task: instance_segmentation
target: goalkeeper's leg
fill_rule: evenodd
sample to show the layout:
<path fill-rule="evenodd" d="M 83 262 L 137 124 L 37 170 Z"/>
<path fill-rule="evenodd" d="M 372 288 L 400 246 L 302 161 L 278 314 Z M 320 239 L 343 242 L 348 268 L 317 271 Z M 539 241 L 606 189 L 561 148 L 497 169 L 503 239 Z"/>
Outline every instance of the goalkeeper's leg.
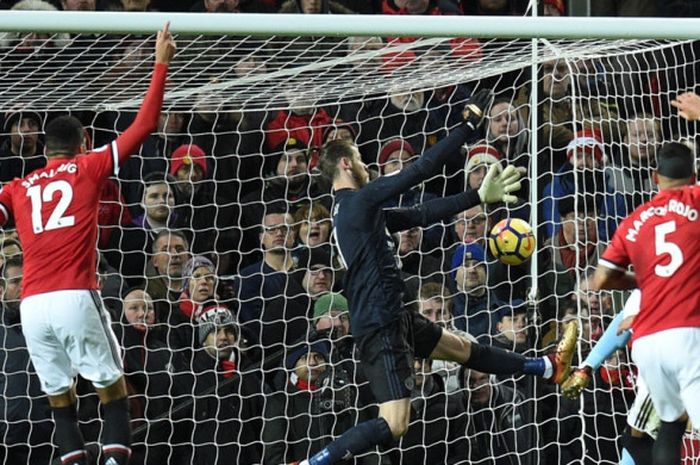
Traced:
<path fill-rule="evenodd" d="M 131 434 L 126 383 L 123 375 L 114 383 L 104 388 L 96 388 L 102 407 L 104 418 L 104 427 L 102 439 L 102 447 L 105 464 L 114 465 L 127 465 L 131 454 Z"/>
<path fill-rule="evenodd" d="M 528 357 L 498 348 L 473 342 L 459 335 L 444 330 L 440 339 L 430 355 L 430 358 L 453 361 L 482 372 L 502 375 L 517 374 L 521 373 L 531 375 L 540 376 L 551 382 L 559 384 L 563 382 L 569 374 L 575 347 L 578 328 L 576 321 L 570 321 L 563 336 L 554 352 L 544 357 Z"/>

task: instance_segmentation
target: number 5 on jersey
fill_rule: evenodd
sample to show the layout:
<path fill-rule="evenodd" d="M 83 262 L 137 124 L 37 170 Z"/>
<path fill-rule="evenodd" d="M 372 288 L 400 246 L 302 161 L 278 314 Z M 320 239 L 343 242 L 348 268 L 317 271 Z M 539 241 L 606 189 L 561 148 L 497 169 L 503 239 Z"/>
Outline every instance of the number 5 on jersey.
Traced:
<path fill-rule="evenodd" d="M 665 254 L 669 254 L 671 259 L 668 264 L 664 265 L 657 264 L 654 270 L 656 275 L 660 277 L 669 277 L 673 275 L 683 263 L 684 259 L 683 253 L 680 247 L 675 243 L 667 240 L 667 235 L 676 231 L 676 221 L 669 221 L 656 225 L 655 230 L 655 253 L 657 256 Z"/>
<path fill-rule="evenodd" d="M 42 186 L 38 185 L 33 186 L 27 189 L 27 195 L 31 201 L 31 216 L 33 231 L 36 234 L 51 230 L 73 226 L 75 222 L 75 218 L 73 215 L 63 216 L 72 201 L 73 195 L 72 186 L 66 181 L 62 180 L 58 180 L 50 183 L 45 186 L 42 193 Z M 42 224 L 42 208 L 45 203 L 52 202 L 53 197 L 56 192 L 60 193 L 60 198 L 55 208 L 51 213 L 46 224 Z"/>

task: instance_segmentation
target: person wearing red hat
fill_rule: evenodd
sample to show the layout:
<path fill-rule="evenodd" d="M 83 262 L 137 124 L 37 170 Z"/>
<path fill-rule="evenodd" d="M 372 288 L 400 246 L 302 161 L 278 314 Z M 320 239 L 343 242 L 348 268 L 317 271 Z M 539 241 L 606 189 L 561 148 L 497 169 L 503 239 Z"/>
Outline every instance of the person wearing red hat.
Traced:
<path fill-rule="evenodd" d="M 400 138 L 396 138 L 388 141 L 381 146 L 378 159 L 378 163 L 382 174 L 387 175 L 397 172 L 409 165 L 411 160 L 415 155 L 415 151 L 409 142 Z"/>
<path fill-rule="evenodd" d="M 194 190 L 196 192 L 201 185 L 200 181 L 205 178 L 208 172 L 206 157 L 205 152 L 197 145 L 191 145 L 183 144 L 173 151 L 171 158 L 170 168 L 169 172 L 178 182 L 178 188 L 185 194 L 190 194 Z"/>
<path fill-rule="evenodd" d="M 501 162 L 502 155 L 497 149 L 490 145 L 482 142 L 475 145 L 470 148 L 466 145 L 462 148 L 466 150 L 465 171 L 465 184 L 471 189 L 478 189 L 490 166 Z"/>
<path fill-rule="evenodd" d="M 576 132 L 574 137 L 567 146 L 567 160 L 555 174 L 552 181 L 546 184 L 543 191 L 542 210 L 547 237 L 552 237 L 558 232 L 561 225 L 561 217 L 559 211 L 559 201 L 564 198 L 572 196 L 578 193 L 592 194 L 597 204 L 598 224 L 598 239 L 605 241 L 612 236 L 618 224 L 625 216 L 627 212 L 624 195 L 615 191 L 613 181 L 609 173 L 603 171 L 607 159 L 600 131 L 593 129 L 584 129 Z"/>

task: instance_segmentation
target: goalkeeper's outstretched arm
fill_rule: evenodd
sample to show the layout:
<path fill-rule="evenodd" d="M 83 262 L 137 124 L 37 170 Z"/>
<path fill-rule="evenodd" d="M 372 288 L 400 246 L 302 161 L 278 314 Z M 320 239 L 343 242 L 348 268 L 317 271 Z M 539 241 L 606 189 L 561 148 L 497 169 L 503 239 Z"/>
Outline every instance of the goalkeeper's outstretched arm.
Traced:
<path fill-rule="evenodd" d="M 425 152 L 415 163 L 392 176 L 384 176 L 374 180 L 362 188 L 358 193 L 359 198 L 368 206 L 379 206 L 405 192 L 412 187 L 438 174 L 440 169 L 453 157 L 459 154 L 462 146 L 481 123 L 484 111 L 491 97 L 487 91 L 482 90 L 472 96 L 464 114 L 465 123 L 452 130 L 450 134 Z"/>

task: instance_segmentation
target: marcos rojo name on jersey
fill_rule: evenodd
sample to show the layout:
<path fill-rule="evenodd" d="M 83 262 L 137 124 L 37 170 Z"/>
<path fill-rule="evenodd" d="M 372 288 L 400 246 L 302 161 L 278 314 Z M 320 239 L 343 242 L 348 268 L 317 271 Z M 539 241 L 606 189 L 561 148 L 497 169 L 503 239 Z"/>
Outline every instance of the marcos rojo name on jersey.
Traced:
<path fill-rule="evenodd" d="M 62 164 L 56 168 L 29 175 L 26 179 L 22 181 L 21 185 L 25 188 L 29 188 L 37 181 L 41 179 L 49 179 L 55 177 L 57 174 L 65 172 L 72 174 L 76 173 L 77 169 L 77 164 L 73 162 L 69 162 Z"/>
<path fill-rule="evenodd" d="M 691 207 L 676 199 L 670 199 L 667 205 L 659 206 L 652 206 L 646 209 L 641 212 L 638 219 L 634 220 L 631 228 L 627 232 L 626 238 L 628 241 L 635 242 L 640 229 L 647 220 L 655 216 L 664 216 L 670 213 L 674 213 L 686 218 L 690 221 L 696 221 L 698 218 L 698 211 L 694 208 Z"/>

